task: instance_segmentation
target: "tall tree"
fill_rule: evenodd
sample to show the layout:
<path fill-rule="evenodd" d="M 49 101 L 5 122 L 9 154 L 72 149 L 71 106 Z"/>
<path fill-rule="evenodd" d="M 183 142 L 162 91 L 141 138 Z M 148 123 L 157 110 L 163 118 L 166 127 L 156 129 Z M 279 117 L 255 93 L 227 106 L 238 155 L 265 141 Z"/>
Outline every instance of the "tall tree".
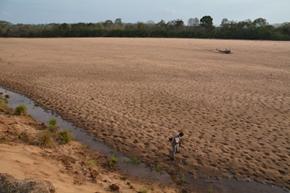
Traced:
<path fill-rule="evenodd" d="M 118 25 L 122 25 L 122 19 L 120 18 L 116 18 L 114 24 Z"/>
<path fill-rule="evenodd" d="M 190 18 L 188 21 L 188 26 L 198 26 L 199 24 L 199 19 L 195 17 L 196 18 Z"/>
<path fill-rule="evenodd" d="M 111 20 L 107 20 L 102 24 L 106 27 L 109 27 L 113 25 L 113 22 Z"/>
<path fill-rule="evenodd" d="M 163 20 L 162 20 L 156 24 L 157 26 L 162 27 L 166 27 L 167 25 L 165 21 Z"/>
<path fill-rule="evenodd" d="M 209 29 L 213 27 L 213 18 L 210 16 L 203 16 L 200 20 L 200 22 L 201 26 L 202 26 Z"/>
<path fill-rule="evenodd" d="M 262 18 L 258 18 L 254 20 L 253 23 L 256 27 L 262 27 L 267 25 L 268 24 L 266 19 Z"/>
<path fill-rule="evenodd" d="M 185 26 L 184 25 L 184 24 L 183 20 L 179 19 L 175 20 L 173 20 L 168 22 L 168 25 L 171 26 L 178 28 Z"/>
<path fill-rule="evenodd" d="M 221 26 L 224 27 L 226 27 L 229 23 L 230 25 L 230 22 L 227 18 L 223 18 L 221 22 Z"/>
<path fill-rule="evenodd" d="M 137 29 L 140 30 L 144 30 L 145 28 L 145 24 L 142 22 L 138 22 L 137 25 Z"/>

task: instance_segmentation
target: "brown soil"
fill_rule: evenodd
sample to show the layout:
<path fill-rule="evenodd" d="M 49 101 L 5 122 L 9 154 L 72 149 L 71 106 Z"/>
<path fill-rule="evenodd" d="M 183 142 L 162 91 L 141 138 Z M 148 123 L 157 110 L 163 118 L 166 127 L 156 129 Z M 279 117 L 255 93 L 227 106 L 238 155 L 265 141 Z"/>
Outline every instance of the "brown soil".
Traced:
<path fill-rule="evenodd" d="M 289 186 L 290 182 L 290 140 L 290 42 L 213 40 L 165 39 L 136 39 L 100 38 L 66 39 L 58 39 L 0 39 L 0 84 L 17 90 L 29 96 L 42 104 L 59 112 L 66 118 L 91 131 L 98 137 L 122 151 L 137 155 L 149 162 L 158 162 L 163 167 L 169 166 L 176 171 L 167 157 L 169 147 L 168 138 L 176 131 L 182 129 L 185 134 L 183 148 L 176 161 L 176 165 L 193 172 L 208 171 L 226 176 L 232 174 L 238 177 L 249 177 L 261 180 L 273 181 L 277 184 Z M 233 53 L 228 55 L 217 53 L 216 49 L 230 48 Z"/>
<path fill-rule="evenodd" d="M 46 129 L 42 125 L 37 123 L 28 116 L 16 116 L 7 114 L 0 111 L 0 174 L 8 174 L 20 180 L 27 179 L 46 181 L 50 182 L 55 189 L 57 193 L 96 193 L 111 192 L 111 185 L 119 188 L 118 192 L 135 193 L 142 190 L 146 190 L 149 192 L 155 192 L 164 193 L 162 192 L 174 193 L 178 191 L 173 187 L 165 187 L 157 183 L 143 180 L 133 179 L 120 173 L 114 169 L 106 167 L 108 159 L 95 152 L 92 152 L 74 140 L 65 145 L 55 145 L 50 148 L 41 147 L 34 145 L 38 138 L 39 134 Z"/>

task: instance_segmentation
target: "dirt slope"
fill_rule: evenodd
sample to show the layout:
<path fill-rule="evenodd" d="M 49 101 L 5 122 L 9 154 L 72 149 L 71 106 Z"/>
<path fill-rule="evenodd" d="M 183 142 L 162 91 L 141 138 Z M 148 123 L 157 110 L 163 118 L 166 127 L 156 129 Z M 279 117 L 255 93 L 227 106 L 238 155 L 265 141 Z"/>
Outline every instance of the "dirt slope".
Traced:
<path fill-rule="evenodd" d="M 40 146 L 35 143 L 39 138 L 39 134 L 44 131 L 41 125 L 37 123 L 28 116 L 14 116 L 1 112 L 1 105 L 0 107 L 0 173 L 10 175 L 17 179 L 33 179 L 51 182 L 57 193 L 95 193 L 112 192 L 110 186 L 115 183 L 121 192 L 135 193 L 143 190 L 149 192 L 157 192 L 161 193 L 165 192 L 172 193 L 177 192 L 174 187 L 165 187 L 155 182 L 137 180 L 121 174 L 117 171 L 113 169 L 109 169 L 105 166 L 107 162 L 105 158 L 98 154 L 87 149 L 76 141 L 72 141 L 64 145 L 55 145 L 52 147 L 46 147 Z"/>

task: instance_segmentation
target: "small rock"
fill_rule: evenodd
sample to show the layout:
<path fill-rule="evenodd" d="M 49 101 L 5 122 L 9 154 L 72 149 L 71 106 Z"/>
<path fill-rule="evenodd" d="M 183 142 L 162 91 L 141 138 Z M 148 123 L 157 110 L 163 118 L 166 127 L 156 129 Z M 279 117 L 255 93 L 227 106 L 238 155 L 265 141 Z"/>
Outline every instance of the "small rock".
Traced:
<path fill-rule="evenodd" d="M 112 184 L 109 186 L 110 190 L 115 191 L 119 191 L 120 190 L 119 186 L 115 184 Z"/>
<path fill-rule="evenodd" d="M 47 126 L 43 123 L 41 123 L 39 124 L 42 129 L 45 129 L 46 127 Z"/>
<path fill-rule="evenodd" d="M 124 181 L 128 179 L 127 178 L 123 176 L 119 178 Z"/>

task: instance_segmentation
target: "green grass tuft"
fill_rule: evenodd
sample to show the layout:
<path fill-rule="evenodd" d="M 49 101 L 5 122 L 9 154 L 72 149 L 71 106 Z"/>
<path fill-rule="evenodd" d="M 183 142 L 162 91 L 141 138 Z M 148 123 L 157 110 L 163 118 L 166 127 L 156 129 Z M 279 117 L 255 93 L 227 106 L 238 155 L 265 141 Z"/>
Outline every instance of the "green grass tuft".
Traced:
<path fill-rule="evenodd" d="M 109 159 L 108 157 L 108 162 L 107 163 L 110 169 L 111 167 L 111 169 L 115 168 L 118 162 L 118 158 L 114 155 L 112 155 Z"/>
<path fill-rule="evenodd" d="M 155 163 L 154 169 L 155 171 L 161 173 L 162 172 L 162 168 L 160 164 L 159 166 L 158 162 L 156 165 Z"/>
<path fill-rule="evenodd" d="M 55 118 L 51 118 L 48 122 L 48 127 L 50 131 L 55 132 L 57 131 L 57 122 Z"/>
<path fill-rule="evenodd" d="M 16 107 L 14 111 L 14 114 L 17 115 L 26 115 L 27 113 L 27 107 L 24 105 L 20 105 Z"/>
<path fill-rule="evenodd" d="M 66 144 L 70 142 L 73 138 L 70 132 L 68 131 L 60 131 L 59 133 L 58 131 L 57 140 L 59 144 Z"/>
<path fill-rule="evenodd" d="M 134 165 L 139 165 L 141 163 L 140 159 L 137 158 L 139 157 L 134 157 L 136 156 L 132 157 L 131 156 L 129 163 L 130 163 Z"/>

